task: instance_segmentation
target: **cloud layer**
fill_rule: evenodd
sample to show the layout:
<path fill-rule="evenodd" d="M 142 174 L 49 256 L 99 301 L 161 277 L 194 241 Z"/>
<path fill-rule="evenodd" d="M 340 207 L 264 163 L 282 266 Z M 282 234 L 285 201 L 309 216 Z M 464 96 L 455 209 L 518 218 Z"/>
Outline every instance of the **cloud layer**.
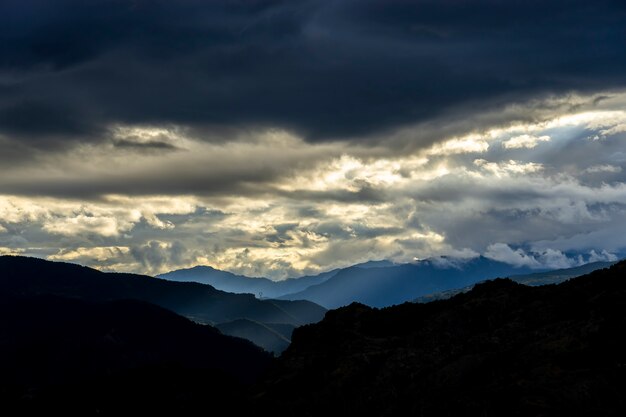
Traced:
<path fill-rule="evenodd" d="M 626 36 L 626 7 L 622 1 L 599 0 L 591 4 L 579 1 L 406 1 L 390 2 L 382 0 L 325 2 L 301 0 L 278 1 L 122 0 L 89 1 L 77 0 L 5 0 L 0 7 L 0 132 L 38 146 L 60 146 L 70 138 L 82 141 L 101 139 L 111 124 L 175 124 L 196 128 L 206 140 L 219 140 L 240 129 L 260 127 L 287 129 L 310 141 L 363 136 L 453 112 L 465 112 L 477 106 L 496 108 L 508 101 L 529 99 L 539 95 L 604 90 L 624 85 L 626 70 L 623 41 Z"/>
<path fill-rule="evenodd" d="M 232 141 L 213 143 L 192 136 L 186 129 L 170 127 L 117 126 L 112 134 L 118 139 L 144 144 L 163 142 L 171 146 L 116 146 L 115 142 L 77 146 L 63 153 L 40 154 L 35 161 L 3 167 L 0 186 L 9 192 L 0 197 L 0 245 L 4 254 L 11 251 L 89 264 L 103 268 L 152 273 L 203 263 L 251 275 L 266 275 L 278 278 L 314 272 L 370 259 L 390 259 L 402 262 L 443 254 L 462 257 L 483 255 L 517 265 L 536 267 L 567 267 L 589 260 L 612 259 L 626 248 L 625 133 L 616 128 L 626 122 L 625 94 L 611 94 L 598 103 L 597 97 L 565 96 L 559 100 L 579 103 L 559 108 L 578 110 L 557 114 L 548 109 L 540 122 L 507 123 L 450 137 L 445 127 L 433 145 L 421 148 L 401 147 L 412 131 L 419 136 L 420 126 L 400 128 L 374 146 L 351 141 L 314 144 L 282 130 L 256 131 Z M 533 103 L 531 109 L 550 107 Z"/>

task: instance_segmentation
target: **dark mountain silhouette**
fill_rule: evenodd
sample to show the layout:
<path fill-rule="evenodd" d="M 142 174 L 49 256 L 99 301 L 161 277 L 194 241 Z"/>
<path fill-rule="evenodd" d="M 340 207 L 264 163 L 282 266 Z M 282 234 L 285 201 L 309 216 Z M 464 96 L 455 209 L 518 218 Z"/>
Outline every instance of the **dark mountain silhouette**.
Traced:
<path fill-rule="evenodd" d="M 587 274 L 599 269 L 608 268 L 617 262 L 594 262 L 575 267 L 521 275 L 514 275 L 507 277 L 515 282 L 526 285 L 535 286 L 553 284 L 558 284 L 569 279 Z M 417 298 L 414 302 L 429 302 L 437 300 L 448 299 L 457 294 L 470 291 L 474 285 L 470 285 L 462 288 L 458 288 L 430 294 Z"/>
<path fill-rule="evenodd" d="M 622 416 L 626 411 L 626 339 L 621 337 L 626 325 L 626 261 L 561 284 L 535 287 L 524 286 L 507 279 L 498 279 L 476 285 L 473 290 L 446 300 L 424 304 L 408 303 L 379 310 L 356 303 L 327 313 L 323 322 L 295 329 L 290 347 L 283 354 L 265 381 L 256 388 L 251 407 L 260 414 L 267 412 L 279 416 L 310 416 L 333 415 L 360 416 L 406 415 L 439 416 L 477 415 L 487 416 Z"/>
<path fill-rule="evenodd" d="M 215 326 L 224 334 L 247 339 L 252 341 L 257 345 L 270 352 L 279 354 L 285 350 L 289 345 L 291 341 L 291 334 L 296 327 L 286 324 L 275 326 L 279 329 L 273 328 L 272 324 L 266 324 L 257 322 L 247 319 L 240 319 L 229 322 L 221 323 Z"/>
<path fill-rule="evenodd" d="M 328 308 L 335 308 L 358 302 L 375 307 L 383 307 L 410 301 L 420 296 L 451 289 L 461 288 L 485 279 L 531 272 L 530 268 L 517 268 L 505 263 L 496 261 L 483 257 L 467 260 L 457 260 L 449 258 L 428 259 L 412 264 L 382 267 L 362 268 L 356 266 L 342 270 L 322 284 L 311 286 L 300 292 L 279 297 L 283 299 L 307 299 Z"/>
<path fill-rule="evenodd" d="M 6 294 L 31 295 L 47 294 L 93 301 L 104 301 L 120 299 L 137 299 L 155 304 L 202 323 L 213 324 L 245 318 L 261 322 L 278 323 L 285 323 L 297 326 L 321 320 L 326 310 L 310 302 L 294 302 L 259 300 L 248 294 L 233 294 L 221 291 L 207 285 L 196 283 L 173 282 L 140 275 L 99 272 L 93 269 L 72 264 L 52 262 L 34 258 L 3 256 L 0 259 L 0 290 Z"/>
<path fill-rule="evenodd" d="M 197 282 L 207 284 L 223 291 L 234 293 L 244 293 L 257 295 L 260 298 L 275 298 L 287 294 L 301 291 L 312 285 L 321 283 L 328 279 L 340 270 L 335 270 L 312 276 L 307 276 L 279 281 L 273 281 L 269 279 L 260 277 L 255 278 L 234 274 L 226 271 L 222 271 L 208 266 L 197 266 L 192 268 L 173 271 L 159 275 L 156 277 L 172 281 L 183 282 Z"/>
<path fill-rule="evenodd" d="M 0 301 L 0 360 L 0 415 L 47 415 L 53 412 L 81 415 L 127 415 L 130 411 L 162 413 L 167 411 L 176 413 L 204 409 L 207 401 L 216 406 L 232 406 L 236 393 L 240 393 L 267 368 L 271 361 L 270 355 L 246 340 L 223 335 L 212 327 L 194 323 L 163 308 L 144 302 L 132 300 L 96 302 L 45 295 L 19 296 L 2 292 Z"/>
<path fill-rule="evenodd" d="M 424 304 L 408 303 L 379 310 L 356 303 L 327 313 L 323 321 L 294 329 L 292 324 L 255 323 L 279 337 L 294 341 L 279 359 L 272 360 L 269 354 L 244 340 L 223 335 L 219 330 L 187 320 L 166 309 L 141 301 L 119 299 L 118 280 L 124 283 L 125 294 L 133 294 L 137 282 L 154 278 L 104 274 L 85 268 L 24 258 L 0 258 L 0 329 L 0 415 L 61 415 L 204 415 L 208 414 L 293 416 L 346 415 L 350 416 L 413 415 L 431 416 L 472 415 L 490 416 L 561 415 L 622 416 L 626 410 L 626 342 L 620 336 L 626 326 L 626 262 L 556 285 L 532 287 L 501 279 L 480 283 L 470 291 L 445 300 Z M 272 305 L 291 317 L 308 304 L 279 301 Z M 161 293 L 147 284 L 140 284 L 153 297 Z M 232 320 L 230 324 L 249 325 L 252 320 Z"/>

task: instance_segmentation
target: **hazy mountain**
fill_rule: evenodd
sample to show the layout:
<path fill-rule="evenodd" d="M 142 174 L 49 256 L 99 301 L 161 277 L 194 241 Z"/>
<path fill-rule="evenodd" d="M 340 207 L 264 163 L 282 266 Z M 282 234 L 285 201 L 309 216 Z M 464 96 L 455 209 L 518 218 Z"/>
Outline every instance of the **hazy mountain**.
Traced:
<path fill-rule="evenodd" d="M 323 283 L 338 273 L 342 269 L 337 269 L 315 275 L 305 276 L 278 281 L 260 277 L 250 277 L 234 274 L 230 272 L 219 270 L 209 266 L 197 266 L 192 268 L 176 270 L 163 274 L 157 275 L 158 278 L 180 282 L 197 282 L 210 285 L 219 290 L 235 293 L 246 293 L 253 294 L 261 298 L 274 298 L 302 291 L 311 286 Z M 380 261 L 370 261 L 356 265 L 361 268 L 387 267 L 396 265 L 390 261 L 382 260 Z"/>
<path fill-rule="evenodd" d="M 230 322 L 222 323 L 215 326 L 224 334 L 247 339 L 271 353 L 279 354 L 285 350 L 289 345 L 291 341 L 291 334 L 296 327 L 289 325 L 282 325 L 278 328 L 282 331 L 277 330 L 270 325 L 246 319 L 239 319 Z M 288 326 L 290 330 L 285 327 Z"/>
<path fill-rule="evenodd" d="M 273 353 L 279 354 L 286 349 L 290 342 L 291 335 L 296 326 L 288 323 L 276 323 L 260 322 L 248 319 L 239 319 L 224 323 L 220 323 L 216 325 L 224 334 L 245 338 Z M 297 317 L 300 321 L 304 321 L 308 323 L 318 322 L 327 311 L 320 306 L 309 301 L 303 300 L 288 301 L 282 300 L 267 300 L 291 317 Z"/>
<path fill-rule="evenodd" d="M 439 258 L 420 261 L 416 263 L 381 267 L 362 268 L 357 266 L 341 270 L 322 284 L 311 286 L 301 292 L 285 295 L 280 299 L 307 299 L 328 308 L 335 308 L 357 302 L 376 307 L 384 307 L 415 299 L 419 296 L 456 288 L 461 288 L 481 280 L 531 272 L 530 268 L 516 267 L 483 257 L 467 260 L 457 260 L 450 258 Z"/>
<path fill-rule="evenodd" d="M 514 275 L 507 277 L 518 283 L 531 286 L 547 285 L 552 284 L 557 284 L 572 278 L 587 274 L 599 269 L 608 268 L 617 262 L 594 262 L 576 267 L 521 275 Z M 428 302 L 450 298 L 457 294 L 469 291 L 474 287 L 472 285 L 461 288 L 457 288 L 425 295 L 414 300 L 416 302 Z"/>
<path fill-rule="evenodd" d="M 281 311 L 283 315 L 291 319 L 282 322 L 262 321 L 258 321 L 248 318 L 243 318 L 216 324 L 214 325 L 226 334 L 247 339 L 259 346 L 277 355 L 283 352 L 290 342 L 291 334 L 295 328 L 301 325 L 318 322 L 323 318 L 327 310 L 319 305 L 307 300 L 295 300 L 291 301 L 270 299 L 262 301 L 270 303 L 275 307 Z"/>
<path fill-rule="evenodd" d="M 618 416 L 626 413 L 626 402 L 623 394 L 626 390 L 626 339 L 619 337 L 626 325 L 626 261 L 612 267 L 556 285 L 532 287 L 501 279 L 478 284 L 473 290 L 450 299 L 426 304 L 407 303 L 379 310 L 356 303 L 327 313 L 323 322 L 295 329 L 290 345 L 262 384 L 256 388 L 251 408 L 260 414 L 316 416 L 331 415 L 362 416 L 391 416 L 410 415 L 433 416 L 475 415 L 488 416 Z"/>
<path fill-rule="evenodd" d="M 256 278 L 239 275 L 213 268 L 209 266 L 197 266 L 192 268 L 178 270 L 159 275 L 156 277 L 172 281 L 183 282 L 197 282 L 207 284 L 223 291 L 234 293 L 244 293 L 253 294 L 261 298 L 274 298 L 282 295 L 301 291 L 312 285 L 321 283 L 328 279 L 340 270 L 335 270 L 311 276 L 306 276 L 279 281 L 275 281 L 265 278 L 256 277 Z"/>
<path fill-rule="evenodd" d="M 271 356 L 246 340 L 226 336 L 210 326 L 199 325 L 158 306 L 135 300 L 96 302 L 45 295 L 26 297 L 2 293 L 0 298 L 0 356 L 0 414 L 5 415 L 46 415 L 52 412 L 81 415 L 126 415 L 131 412 L 175 413 L 204 408 L 209 401 L 213 406 L 232 406 L 233 394 L 244 389 L 242 384 L 254 381 L 270 364 Z"/>

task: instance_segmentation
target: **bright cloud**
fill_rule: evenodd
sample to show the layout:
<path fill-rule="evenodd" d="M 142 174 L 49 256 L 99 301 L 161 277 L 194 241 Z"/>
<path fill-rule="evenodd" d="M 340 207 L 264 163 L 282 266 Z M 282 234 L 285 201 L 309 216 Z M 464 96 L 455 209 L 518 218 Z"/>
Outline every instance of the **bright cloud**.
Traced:
<path fill-rule="evenodd" d="M 489 162 L 483 159 L 476 159 L 473 164 L 491 173 L 498 177 L 505 175 L 516 174 L 528 174 L 537 172 L 542 170 L 543 166 L 540 164 L 532 162 L 525 163 L 517 161 L 511 160 L 499 163 L 495 162 Z"/>
<path fill-rule="evenodd" d="M 542 265 L 533 257 L 528 255 L 521 249 L 514 250 L 508 245 L 504 243 L 495 243 L 488 246 L 485 255 L 488 258 L 499 261 L 508 263 L 516 266 L 523 267 L 540 268 Z"/>
<path fill-rule="evenodd" d="M 516 265 L 538 268 L 573 266 L 582 261 L 567 251 L 576 251 L 587 260 L 609 260 L 626 247 L 626 179 L 622 167 L 626 162 L 626 145 L 620 126 L 626 122 L 626 113 L 616 109 L 625 98 L 615 94 L 598 108 L 577 96 L 569 105 L 546 103 L 546 114 L 534 112 L 527 122 L 500 122 L 473 129 L 460 123 L 451 134 L 447 127 L 408 128 L 363 142 L 309 143 L 294 133 L 275 128 L 240 132 L 230 141 L 204 140 L 198 133 L 177 126 L 114 126 L 109 133 L 111 140 L 100 144 L 79 145 L 62 154 L 41 155 L 36 161 L 0 166 L 0 254 L 21 253 L 90 265 L 104 269 L 154 274 L 201 263 L 250 275 L 282 278 L 344 266 L 371 259 L 387 259 L 403 262 L 439 255 L 464 256 L 481 254 Z M 508 108 L 484 118 L 494 120 L 528 108 Z M 416 140 L 427 133 L 430 139 L 417 147 Z M 598 135 L 611 140 L 587 140 Z"/>
<path fill-rule="evenodd" d="M 480 135 L 467 135 L 469 136 L 458 138 L 453 138 L 445 141 L 439 144 L 434 145 L 431 149 L 426 152 L 429 155 L 447 155 L 471 153 L 481 153 L 487 151 L 489 148 L 489 143 Z"/>
<path fill-rule="evenodd" d="M 520 135 L 504 141 L 502 142 L 502 146 L 507 149 L 529 148 L 528 149 L 534 148 L 541 142 L 546 142 L 550 141 L 550 136 L 546 135 L 537 137 L 538 136 L 534 136 L 525 134 L 524 135 Z"/>

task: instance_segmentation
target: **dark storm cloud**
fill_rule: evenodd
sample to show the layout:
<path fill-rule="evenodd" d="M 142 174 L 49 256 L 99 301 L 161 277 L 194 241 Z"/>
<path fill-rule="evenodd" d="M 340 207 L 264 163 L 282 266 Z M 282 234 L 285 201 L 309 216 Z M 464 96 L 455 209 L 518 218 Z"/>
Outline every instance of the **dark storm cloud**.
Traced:
<path fill-rule="evenodd" d="M 156 141 L 138 142 L 126 140 L 118 140 L 113 142 L 116 148 L 130 149 L 143 150 L 179 150 L 179 148 L 175 146 L 168 142 L 155 140 Z"/>
<path fill-rule="evenodd" d="M 104 176 L 93 177 L 54 179 L 47 180 L 43 179 L 33 182 L 31 178 L 26 178 L 2 185 L 3 192 L 27 196 L 37 196 L 44 195 L 65 198 L 78 198 L 97 199 L 105 194 L 144 195 L 173 194 L 187 194 L 206 195 L 237 194 L 249 196 L 258 196 L 264 194 L 267 190 L 261 185 L 277 177 L 274 172 L 268 170 L 250 171 L 242 170 L 242 172 L 230 172 L 222 173 L 218 176 L 211 173 L 207 174 L 201 171 L 196 174 L 180 173 L 176 176 L 171 176 L 166 172 L 162 173 L 157 177 L 155 172 L 138 173 L 134 172 L 118 175 L 114 172 Z M 124 174 L 132 175 L 132 179 L 127 178 Z"/>
<path fill-rule="evenodd" d="M 103 137 L 102 129 L 117 123 L 173 123 L 199 129 L 221 126 L 272 126 L 295 130 L 310 140 L 357 136 L 427 119 L 451 110 L 480 104 L 480 108 L 543 93 L 605 89 L 625 84 L 626 5 L 620 1 L 397 1 L 247 1 L 55 0 L 6 0 L 0 3 L 0 133 L 22 139 Z"/>

